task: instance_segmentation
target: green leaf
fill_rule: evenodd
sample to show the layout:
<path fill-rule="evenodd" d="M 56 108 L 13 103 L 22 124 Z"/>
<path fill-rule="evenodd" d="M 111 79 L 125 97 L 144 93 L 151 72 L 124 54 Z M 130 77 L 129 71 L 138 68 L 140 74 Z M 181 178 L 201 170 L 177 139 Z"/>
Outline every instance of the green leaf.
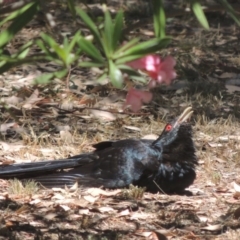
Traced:
<path fill-rule="evenodd" d="M 51 80 L 55 77 L 59 78 L 60 79 L 67 75 L 68 70 L 66 69 L 62 69 L 54 73 L 49 73 L 43 74 L 36 78 L 34 82 L 34 84 L 46 84 L 50 83 L 50 79 Z"/>
<path fill-rule="evenodd" d="M 79 45 L 82 50 L 92 58 L 101 63 L 105 62 L 104 61 L 104 60 L 97 48 L 89 41 L 82 37 L 81 38 L 78 42 Z"/>
<path fill-rule="evenodd" d="M 80 36 L 80 31 L 77 31 L 71 41 L 68 47 L 68 52 L 70 53 L 73 49 L 80 39 L 81 35 Z"/>
<path fill-rule="evenodd" d="M 123 27 L 123 12 L 121 11 L 119 11 L 115 19 L 115 23 L 113 29 L 113 31 L 112 48 L 114 52 L 116 48 L 117 48 L 118 44 L 120 41 L 122 35 Z"/>
<path fill-rule="evenodd" d="M 54 73 L 44 73 L 46 74 L 42 74 L 42 75 L 37 77 L 34 82 L 34 84 L 46 84 L 50 83 L 50 80 L 54 77 Z"/>
<path fill-rule="evenodd" d="M 192 9 L 195 15 L 199 22 L 205 29 L 209 30 L 209 25 L 203 10 L 199 1 L 193 0 L 192 3 Z"/>
<path fill-rule="evenodd" d="M 156 38 L 160 38 L 165 37 L 165 33 L 166 19 L 163 5 L 163 1 L 161 0 L 152 0 L 153 6 L 153 12 L 154 30 Z"/>
<path fill-rule="evenodd" d="M 147 54 L 155 53 L 161 49 L 166 47 L 169 43 L 171 39 L 167 37 L 166 37 L 162 39 L 154 39 L 141 43 L 137 44 L 139 45 L 134 46 L 122 53 L 121 58 L 120 56 L 116 62 L 117 64 L 124 63 L 124 62 L 127 58 L 131 59 L 130 61 L 138 58 Z"/>
<path fill-rule="evenodd" d="M 54 76 L 60 79 L 61 79 L 65 76 L 67 76 L 65 75 L 69 72 L 68 71 L 67 69 L 64 69 L 60 70 L 54 73 Z"/>
<path fill-rule="evenodd" d="M 76 12 L 75 5 L 73 0 L 67 0 L 67 4 L 70 11 L 74 19 L 76 18 Z"/>
<path fill-rule="evenodd" d="M 122 73 L 110 59 L 109 64 L 109 74 L 111 81 L 113 85 L 114 86 L 118 88 L 122 88 L 123 81 L 123 77 Z"/>
<path fill-rule="evenodd" d="M 98 42 L 99 43 L 101 43 L 101 37 L 97 27 L 92 20 L 82 9 L 78 8 L 76 8 L 76 10 L 78 14 L 87 26 Z"/>
<path fill-rule="evenodd" d="M 121 71 L 127 74 L 128 74 L 128 76 L 132 79 L 137 80 L 139 82 L 146 83 L 146 79 L 137 71 L 130 67 L 126 65 L 118 65 L 118 68 L 122 70 Z"/>
<path fill-rule="evenodd" d="M 130 78 L 137 81 L 138 82 L 140 82 L 146 84 L 147 82 L 146 78 L 145 78 L 142 76 L 137 76 L 130 74 L 129 73 L 129 78 Z"/>
<path fill-rule="evenodd" d="M 81 67 L 89 67 L 87 68 L 94 67 L 104 67 L 104 64 L 103 63 L 88 61 L 90 62 L 81 62 L 77 65 Z"/>
<path fill-rule="evenodd" d="M 100 76 L 97 80 L 97 82 L 101 83 L 103 81 L 107 78 L 107 73 L 105 72 L 101 75 Z"/>
<path fill-rule="evenodd" d="M 141 58 L 147 54 L 136 54 L 134 55 L 127 55 L 126 57 L 122 57 L 115 61 L 116 65 L 118 66 L 125 63 Z"/>
<path fill-rule="evenodd" d="M 120 47 L 113 55 L 113 59 L 117 59 L 122 56 L 123 52 L 133 46 L 136 45 L 137 42 L 139 42 L 139 38 L 135 38 L 133 39 L 121 46 Z"/>
<path fill-rule="evenodd" d="M 38 2 L 36 1 L 30 3 L 25 5 L 25 6 L 18 10 L 18 14 L 8 28 L 4 30 L 0 33 L 0 48 L 2 48 L 11 41 L 12 38 L 33 18 L 36 13 L 38 9 Z"/>
<path fill-rule="evenodd" d="M 47 43 L 58 56 L 62 61 L 65 66 L 65 67 L 69 67 L 69 65 L 71 62 L 72 57 L 68 51 L 68 42 L 66 48 L 59 46 L 53 38 L 46 34 L 41 34 L 42 39 Z M 66 46 L 66 42 L 65 40 L 65 44 Z"/>
<path fill-rule="evenodd" d="M 53 52 L 52 52 L 47 48 L 46 47 L 46 46 L 43 42 L 42 40 L 37 40 L 36 43 L 43 52 L 47 55 L 46 58 L 47 59 L 51 61 L 51 60 L 55 60 L 57 57 L 57 55 Z"/>
<path fill-rule="evenodd" d="M 228 2 L 229 1 L 223 0 L 219 0 L 222 5 L 223 5 L 225 9 L 231 17 L 238 25 L 239 27 L 240 25 L 240 21 L 238 15 L 237 15 L 235 10 L 233 8 Z"/>
<path fill-rule="evenodd" d="M 102 33 L 102 37 L 104 41 L 106 49 L 105 50 L 106 56 L 110 57 L 112 55 L 113 49 L 113 36 L 114 30 L 111 16 L 106 6 L 104 8 L 105 13 L 104 11 L 104 33 Z"/>

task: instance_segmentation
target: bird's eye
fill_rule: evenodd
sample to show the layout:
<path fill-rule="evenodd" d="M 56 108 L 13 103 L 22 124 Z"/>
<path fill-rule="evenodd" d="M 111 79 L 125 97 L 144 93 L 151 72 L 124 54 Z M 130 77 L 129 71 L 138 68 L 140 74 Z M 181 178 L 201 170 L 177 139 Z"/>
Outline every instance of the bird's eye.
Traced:
<path fill-rule="evenodd" d="M 168 124 L 165 128 L 165 131 L 170 131 L 172 129 L 172 125 Z"/>

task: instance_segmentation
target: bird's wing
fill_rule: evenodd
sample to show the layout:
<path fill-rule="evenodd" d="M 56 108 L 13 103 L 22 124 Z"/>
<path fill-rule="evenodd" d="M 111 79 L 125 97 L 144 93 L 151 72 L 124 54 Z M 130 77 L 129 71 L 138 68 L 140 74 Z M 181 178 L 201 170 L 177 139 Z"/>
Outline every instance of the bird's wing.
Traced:
<path fill-rule="evenodd" d="M 129 144 L 132 144 L 141 142 L 148 146 L 150 146 L 155 140 L 156 139 L 150 140 L 152 139 L 138 139 L 140 140 L 132 139 L 123 139 L 125 140 L 108 141 L 99 142 L 99 143 L 91 145 L 95 148 L 95 151 L 100 151 L 104 150 L 108 148 L 115 147 L 120 147 L 129 146 Z"/>

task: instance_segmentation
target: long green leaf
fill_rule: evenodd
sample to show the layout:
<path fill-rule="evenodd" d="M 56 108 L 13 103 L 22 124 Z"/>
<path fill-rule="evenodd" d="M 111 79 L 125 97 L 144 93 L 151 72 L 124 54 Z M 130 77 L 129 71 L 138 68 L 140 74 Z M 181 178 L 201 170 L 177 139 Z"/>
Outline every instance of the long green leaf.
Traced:
<path fill-rule="evenodd" d="M 161 0 L 152 0 L 153 6 L 153 14 L 154 30 L 156 38 L 160 38 L 165 37 L 165 31 L 166 19 L 163 5 L 163 1 Z"/>
<path fill-rule="evenodd" d="M 140 54 L 128 55 L 124 57 L 122 57 L 115 61 L 115 64 L 118 66 L 125 63 L 141 58 L 145 56 L 147 54 L 143 53 L 145 54 Z"/>
<path fill-rule="evenodd" d="M 53 50 L 63 62 L 65 66 L 69 67 L 68 66 L 69 62 L 69 55 L 70 53 L 68 51 L 68 47 L 65 48 L 67 49 L 65 49 L 58 45 L 54 39 L 50 36 L 46 34 L 41 34 L 42 39 L 44 40 L 46 44 L 48 44 L 49 47 L 53 49 Z"/>
<path fill-rule="evenodd" d="M 76 18 L 76 13 L 75 4 L 73 0 L 67 0 L 67 4 L 70 11 L 74 19 Z"/>
<path fill-rule="evenodd" d="M 20 11 L 19 14 L 13 21 L 7 29 L 3 30 L 0 34 L 0 48 L 2 48 L 11 41 L 12 38 L 33 18 L 36 13 L 38 9 L 38 1 L 35 1 L 25 5 L 24 7 L 19 10 Z"/>
<path fill-rule="evenodd" d="M 224 7 L 228 13 L 232 18 L 238 25 L 239 27 L 240 25 L 240 21 L 239 17 L 236 13 L 236 12 L 233 8 L 228 2 L 227 0 L 219 0 L 220 2 Z"/>
<path fill-rule="evenodd" d="M 98 61 L 98 62 L 103 63 L 104 61 L 104 60 L 97 48 L 89 41 L 82 37 L 81 38 L 78 42 L 79 45 L 82 50 L 92 58 Z"/>
<path fill-rule="evenodd" d="M 87 68 L 92 67 L 104 67 L 104 64 L 97 62 L 81 62 L 77 65 L 81 67 L 89 67 Z"/>
<path fill-rule="evenodd" d="M 161 49 L 166 47 L 169 43 L 171 39 L 166 37 L 162 39 L 153 39 L 139 44 L 128 49 L 124 52 L 122 54 L 116 62 L 118 63 L 122 62 L 123 64 L 122 59 L 127 57 L 128 56 L 138 55 L 142 55 L 154 53 L 160 50 Z"/>
<path fill-rule="evenodd" d="M 43 42 L 42 40 L 37 40 L 36 43 L 41 50 L 47 55 L 46 57 L 50 60 L 54 60 L 57 56 L 54 52 L 50 51 Z"/>
<path fill-rule="evenodd" d="M 71 41 L 68 47 L 68 52 L 70 53 L 73 49 L 78 41 L 79 41 L 81 36 L 80 35 L 80 31 L 77 31 Z"/>
<path fill-rule="evenodd" d="M 113 56 L 113 59 L 117 59 L 122 56 L 122 55 L 124 52 L 126 50 L 135 45 L 137 44 L 135 43 L 138 43 L 140 39 L 138 38 L 133 38 L 135 39 L 131 39 L 130 41 L 119 47 L 120 48 L 116 51 L 115 52 Z"/>
<path fill-rule="evenodd" d="M 114 86 L 118 88 L 122 88 L 123 80 L 123 76 L 121 71 L 117 67 L 110 59 L 109 62 L 109 74 L 111 81 Z"/>
<path fill-rule="evenodd" d="M 98 42 L 99 43 L 101 43 L 101 37 L 97 27 L 90 17 L 81 9 L 80 8 L 76 8 L 76 10 L 78 14 L 84 22 L 88 27 L 91 32 L 94 36 Z"/>
<path fill-rule="evenodd" d="M 113 51 L 115 51 L 121 39 L 123 28 L 123 12 L 121 11 L 120 10 L 115 18 L 115 21 L 113 29 L 113 33 L 112 46 Z"/>
<path fill-rule="evenodd" d="M 104 33 L 103 31 L 102 36 L 104 40 L 106 49 L 105 48 L 105 52 L 106 56 L 110 57 L 112 55 L 113 49 L 113 42 L 114 26 L 112 22 L 112 19 L 110 14 L 107 8 L 105 6 L 104 9 Z"/>
<path fill-rule="evenodd" d="M 54 73 L 47 73 L 43 74 L 39 76 L 35 79 L 34 84 L 46 84 L 50 83 L 50 80 L 54 77 Z"/>
<path fill-rule="evenodd" d="M 209 30 L 209 25 L 206 17 L 203 10 L 201 5 L 199 1 L 195 0 L 191 1 L 192 3 L 192 9 L 195 15 L 199 22 L 205 29 Z"/>
<path fill-rule="evenodd" d="M 97 82 L 101 83 L 103 81 L 107 78 L 107 74 L 105 72 L 99 76 L 97 80 Z"/>

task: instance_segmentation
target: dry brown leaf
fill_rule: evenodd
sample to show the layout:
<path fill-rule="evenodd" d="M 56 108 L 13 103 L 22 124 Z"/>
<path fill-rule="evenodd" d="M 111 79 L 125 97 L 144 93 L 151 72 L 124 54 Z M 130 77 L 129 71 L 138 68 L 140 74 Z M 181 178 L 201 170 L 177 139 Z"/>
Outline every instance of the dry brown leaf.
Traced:
<path fill-rule="evenodd" d="M 73 102 L 71 102 L 68 100 L 64 100 L 60 106 L 61 109 L 69 111 L 73 110 Z"/>
<path fill-rule="evenodd" d="M 79 100 L 79 104 L 82 105 L 94 105 L 96 102 L 96 98 L 89 96 L 85 95 Z"/>
<path fill-rule="evenodd" d="M 240 192 L 235 192 L 233 195 L 234 200 L 235 199 L 238 199 L 239 201 L 240 197 Z"/>
<path fill-rule="evenodd" d="M 79 211 L 79 215 L 80 214 L 88 215 L 90 213 L 89 209 L 80 209 Z"/>
<path fill-rule="evenodd" d="M 15 106 L 22 102 L 24 100 L 22 98 L 14 96 L 9 96 L 11 97 L 7 97 L 0 100 L 4 102 L 4 103 L 11 104 Z"/>
<path fill-rule="evenodd" d="M 228 142 L 230 140 L 240 141 L 240 136 L 234 135 L 229 135 L 225 136 L 221 136 L 215 140 L 218 140 L 222 142 Z"/>
<path fill-rule="evenodd" d="M 11 123 L 5 123 L 0 125 L 0 132 L 3 133 L 10 129 L 11 128 L 16 124 L 18 123 L 13 122 Z"/>
<path fill-rule="evenodd" d="M 102 213 L 109 212 L 115 212 L 117 211 L 110 207 L 101 207 L 97 209 Z"/>
<path fill-rule="evenodd" d="M 128 209 L 121 211 L 119 214 L 119 216 L 125 216 L 130 215 L 130 213 L 129 209 Z"/>
<path fill-rule="evenodd" d="M 37 106 L 34 105 L 44 98 L 40 97 L 38 97 L 39 95 L 39 90 L 37 89 L 35 89 L 31 96 L 26 100 L 22 107 L 23 108 L 28 109 L 32 109 L 32 108 Z"/>
<path fill-rule="evenodd" d="M 233 183 L 234 189 L 235 191 L 239 193 L 240 193 L 240 185 L 239 185 L 235 182 Z"/>
<path fill-rule="evenodd" d="M 62 195 L 57 193 L 58 194 L 54 194 L 54 197 L 53 195 L 52 199 L 56 199 L 61 200 L 66 198 Z"/>
<path fill-rule="evenodd" d="M 93 196 L 97 196 L 101 195 L 108 196 L 114 196 L 121 192 L 123 190 L 117 189 L 119 190 L 108 191 L 102 190 L 104 189 L 96 188 L 90 188 L 85 191 Z"/>
<path fill-rule="evenodd" d="M 41 203 L 41 200 L 40 199 L 35 199 L 32 201 L 28 203 L 32 205 L 38 205 L 36 204 Z"/>
<path fill-rule="evenodd" d="M 236 91 L 240 91 L 240 87 L 232 85 L 225 85 L 225 86 L 227 90 L 230 94 L 236 92 Z"/>
<path fill-rule="evenodd" d="M 99 119 L 103 121 L 112 121 L 116 120 L 116 116 L 110 112 L 106 111 L 95 110 L 91 110 L 91 112 L 94 117 Z"/>
<path fill-rule="evenodd" d="M 58 215 L 55 213 L 46 213 L 48 214 L 44 215 L 44 218 L 48 220 L 52 220 Z"/>
<path fill-rule="evenodd" d="M 232 78 L 236 78 L 237 74 L 232 72 L 228 73 L 230 72 L 226 72 L 222 73 L 219 77 L 218 75 L 218 78 L 223 78 L 221 79 L 228 78 L 226 79 Z"/>
<path fill-rule="evenodd" d="M 99 197 L 95 197 L 95 198 L 91 196 L 87 195 L 89 196 L 83 196 L 84 199 L 91 203 L 94 203 L 98 198 Z"/>
<path fill-rule="evenodd" d="M 58 205 L 65 211 L 69 211 L 71 208 L 69 206 L 63 205 Z"/>
<path fill-rule="evenodd" d="M 144 136 L 143 135 L 142 139 L 155 140 L 160 136 L 153 134 L 149 134 Z"/>
<path fill-rule="evenodd" d="M 30 207 L 26 205 L 24 205 L 20 207 L 16 212 L 18 214 L 20 214 L 25 213 L 30 211 Z"/>
<path fill-rule="evenodd" d="M 71 133 L 69 131 L 65 130 L 66 131 L 60 131 L 60 136 L 63 141 L 68 144 L 70 144 L 74 142 L 73 137 Z"/>
<path fill-rule="evenodd" d="M 213 148 L 220 147 L 224 146 L 220 143 L 214 143 L 208 142 L 208 145 Z"/>
<path fill-rule="evenodd" d="M 203 230 L 214 231 L 218 231 L 222 229 L 224 227 L 220 224 L 212 225 L 209 224 L 208 226 L 200 228 Z"/>
<path fill-rule="evenodd" d="M 140 128 L 132 126 L 128 126 L 124 125 L 123 127 L 127 129 L 135 131 L 139 131 L 140 133 L 141 129 Z"/>

